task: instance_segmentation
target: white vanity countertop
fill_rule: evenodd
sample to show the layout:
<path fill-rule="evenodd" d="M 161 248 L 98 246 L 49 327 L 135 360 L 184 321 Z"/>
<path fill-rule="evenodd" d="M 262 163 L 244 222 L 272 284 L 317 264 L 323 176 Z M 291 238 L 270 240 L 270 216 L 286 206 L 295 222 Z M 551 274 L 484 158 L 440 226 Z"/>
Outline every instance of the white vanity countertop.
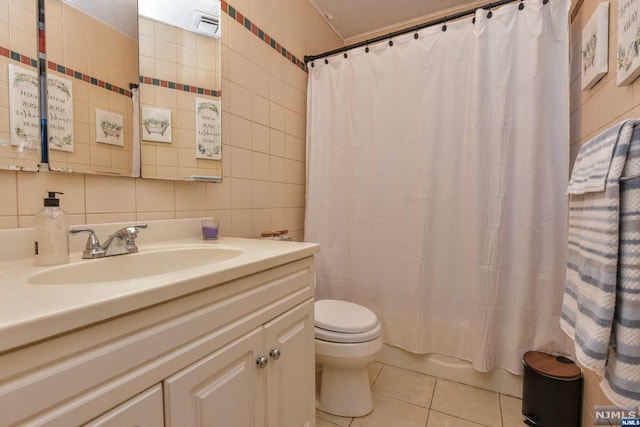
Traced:
<path fill-rule="evenodd" d="M 140 253 L 170 247 L 179 247 L 191 245 L 205 245 L 241 249 L 241 255 L 211 264 L 170 273 L 112 282 L 98 282 L 89 284 L 55 285 L 47 284 L 32 285 L 27 282 L 31 276 L 52 267 L 36 267 L 31 253 L 33 246 L 33 229 L 0 230 L 0 353 L 4 351 L 46 338 L 223 283 L 251 274 L 314 255 L 319 249 L 318 244 L 223 237 L 217 240 L 202 241 L 200 229 L 200 218 L 186 220 L 148 221 L 149 229 L 141 230 L 137 241 Z M 103 260 L 82 260 L 80 251 L 86 240 L 86 234 L 71 237 L 71 263 L 96 263 Z M 105 240 L 108 234 L 131 223 L 94 225 L 100 241 Z M 119 255 L 125 257 L 136 255 Z"/>

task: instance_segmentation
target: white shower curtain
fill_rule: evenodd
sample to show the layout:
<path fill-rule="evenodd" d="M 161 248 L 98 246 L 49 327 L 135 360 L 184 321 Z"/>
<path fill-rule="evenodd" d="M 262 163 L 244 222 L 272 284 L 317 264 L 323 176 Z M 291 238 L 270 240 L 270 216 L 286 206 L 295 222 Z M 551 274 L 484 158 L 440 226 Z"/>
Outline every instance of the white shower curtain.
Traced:
<path fill-rule="evenodd" d="M 570 353 L 571 343 L 558 327 L 565 272 L 569 130 L 568 0 L 525 0 L 523 10 L 513 3 L 491 12 L 477 10 L 473 24 L 471 18 L 425 29 L 393 39 L 393 47 L 385 42 L 349 51 L 347 59 L 341 55 L 315 61 L 309 75 L 308 92 L 306 240 L 322 245 L 317 261 L 317 297 L 349 300 L 366 306 L 378 314 L 383 324 L 385 343 L 417 353 L 439 353 L 471 361 L 475 369 L 487 372 L 498 366 L 521 374 L 523 352 L 530 350 Z"/>

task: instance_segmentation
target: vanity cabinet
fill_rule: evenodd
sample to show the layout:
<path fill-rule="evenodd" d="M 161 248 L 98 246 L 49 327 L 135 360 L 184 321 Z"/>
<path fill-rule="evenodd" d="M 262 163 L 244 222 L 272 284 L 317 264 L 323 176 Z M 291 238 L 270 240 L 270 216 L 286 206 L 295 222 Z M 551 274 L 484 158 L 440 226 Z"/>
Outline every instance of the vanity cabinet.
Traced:
<path fill-rule="evenodd" d="M 0 353 L 0 426 L 20 425 L 37 426 L 194 426 L 198 425 L 299 427 L 313 425 L 315 418 L 314 383 L 313 256 L 309 256 L 260 272 L 212 284 L 206 289 L 172 298 L 109 320 L 70 331 L 48 339 Z M 263 369 L 255 362 L 261 357 L 267 358 Z"/>
<path fill-rule="evenodd" d="M 129 426 L 144 427 L 156 427 L 164 425 L 163 412 L 163 394 L 161 385 L 157 385 L 113 409 L 95 420 L 84 425 L 83 427 L 125 427 Z"/>
<path fill-rule="evenodd" d="M 314 418 L 314 398 L 313 367 L 314 346 L 313 337 L 313 301 L 307 301 L 263 326 L 256 329 L 183 370 L 164 381 L 166 427 L 183 427 L 216 425 L 241 427 L 248 426 L 311 426 Z"/>

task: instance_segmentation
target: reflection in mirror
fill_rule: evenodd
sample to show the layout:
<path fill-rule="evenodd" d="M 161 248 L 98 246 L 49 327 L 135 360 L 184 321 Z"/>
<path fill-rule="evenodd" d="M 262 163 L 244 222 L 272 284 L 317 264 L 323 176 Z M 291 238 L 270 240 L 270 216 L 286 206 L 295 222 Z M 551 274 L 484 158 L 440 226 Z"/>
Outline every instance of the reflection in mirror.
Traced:
<path fill-rule="evenodd" d="M 218 181 L 221 176 L 221 82 L 220 3 L 215 0 L 139 0 L 140 87 L 141 111 L 141 171 L 144 178 Z"/>
<path fill-rule="evenodd" d="M 50 168 L 56 170 L 98 174 L 137 176 L 139 168 L 134 141 L 134 96 L 129 85 L 138 81 L 138 57 L 137 0 L 46 0 L 45 9 L 47 72 L 47 136 Z"/>
<path fill-rule="evenodd" d="M 0 0 L 0 169 L 37 171 L 41 158 L 41 134 L 39 96 L 38 48 L 38 0 Z"/>

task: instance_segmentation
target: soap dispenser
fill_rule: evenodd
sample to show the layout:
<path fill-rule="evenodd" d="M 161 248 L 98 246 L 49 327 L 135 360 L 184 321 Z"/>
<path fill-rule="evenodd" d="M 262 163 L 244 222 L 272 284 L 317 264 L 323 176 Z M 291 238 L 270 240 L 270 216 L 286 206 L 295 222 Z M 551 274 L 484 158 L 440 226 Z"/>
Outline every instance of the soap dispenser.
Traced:
<path fill-rule="evenodd" d="M 35 249 L 35 265 L 40 266 L 45 266 L 61 264 L 69 262 L 69 226 L 64 212 L 60 207 L 60 200 L 56 198 L 56 194 L 64 194 L 59 192 L 54 192 L 48 191 L 48 198 L 44 198 L 44 206 L 36 215 L 34 224 L 36 236 Z"/>

